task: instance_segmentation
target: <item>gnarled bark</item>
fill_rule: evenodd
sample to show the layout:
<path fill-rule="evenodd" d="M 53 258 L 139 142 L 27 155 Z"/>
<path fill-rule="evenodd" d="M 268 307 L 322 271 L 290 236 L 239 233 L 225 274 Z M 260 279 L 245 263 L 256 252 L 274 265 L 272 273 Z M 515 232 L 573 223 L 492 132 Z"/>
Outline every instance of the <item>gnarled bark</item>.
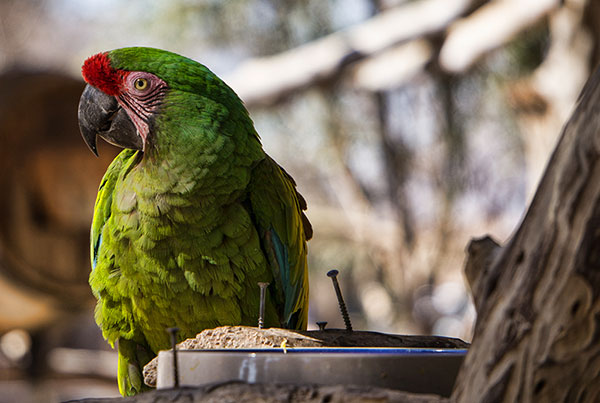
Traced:
<path fill-rule="evenodd" d="M 588 82 L 580 96 L 576 110 L 566 125 L 530 207 L 520 227 L 503 248 L 489 247 L 489 241 L 473 241 L 470 251 L 488 250 L 478 257 L 480 263 L 467 262 L 467 276 L 471 284 L 479 315 L 471 348 L 459 376 L 452 399 L 458 402 L 500 402 L 562 401 L 593 402 L 600 401 L 600 141 L 600 70 Z"/>

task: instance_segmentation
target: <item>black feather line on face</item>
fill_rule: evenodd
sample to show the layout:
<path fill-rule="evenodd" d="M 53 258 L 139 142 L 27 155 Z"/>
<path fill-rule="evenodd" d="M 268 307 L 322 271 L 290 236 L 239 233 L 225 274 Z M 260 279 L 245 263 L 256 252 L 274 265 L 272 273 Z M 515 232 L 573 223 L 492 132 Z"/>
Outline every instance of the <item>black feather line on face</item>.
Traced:
<path fill-rule="evenodd" d="M 132 98 L 138 99 L 141 103 L 145 103 L 149 102 L 154 105 L 156 102 L 161 100 L 166 92 L 166 88 L 162 85 L 157 86 L 151 91 L 146 94 L 140 95 L 132 95 Z"/>
<path fill-rule="evenodd" d="M 136 115 L 136 117 L 145 122 L 147 122 L 148 117 L 148 113 L 142 113 L 147 111 L 140 107 L 140 105 L 128 94 L 123 94 L 118 97 L 119 100 L 124 106 L 127 111 Z"/>

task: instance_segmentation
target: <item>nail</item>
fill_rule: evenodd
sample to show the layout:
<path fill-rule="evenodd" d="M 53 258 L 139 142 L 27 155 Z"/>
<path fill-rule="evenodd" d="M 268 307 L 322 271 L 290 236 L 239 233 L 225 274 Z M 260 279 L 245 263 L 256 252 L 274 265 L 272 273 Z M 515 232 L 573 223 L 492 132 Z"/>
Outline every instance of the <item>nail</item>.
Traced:
<path fill-rule="evenodd" d="M 170 335 L 171 339 L 171 343 L 173 354 L 173 380 L 174 388 L 178 388 L 179 386 L 178 366 L 176 345 L 177 339 L 177 334 L 180 328 L 175 327 L 171 327 L 166 329 Z"/>
<path fill-rule="evenodd" d="M 271 283 L 265 282 L 258 282 L 258 286 L 260 287 L 260 299 L 259 312 L 258 327 L 259 329 L 263 329 L 264 325 L 264 315 L 265 307 L 266 291 L 266 287 Z"/>
<path fill-rule="evenodd" d="M 317 326 L 319 327 L 319 331 L 324 331 L 326 326 L 328 322 L 324 321 L 318 321 L 320 322 L 316 322 Z"/>
<path fill-rule="evenodd" d="M 337 275 L 340 274 L 338 270 L 333 269 L 328 272 L 327 276 L 331 278 L 334 286 L 340 309 L 347 331 L 353 331 L 346 305 L 343 298 L 339 284 L 337 279 Z"/>

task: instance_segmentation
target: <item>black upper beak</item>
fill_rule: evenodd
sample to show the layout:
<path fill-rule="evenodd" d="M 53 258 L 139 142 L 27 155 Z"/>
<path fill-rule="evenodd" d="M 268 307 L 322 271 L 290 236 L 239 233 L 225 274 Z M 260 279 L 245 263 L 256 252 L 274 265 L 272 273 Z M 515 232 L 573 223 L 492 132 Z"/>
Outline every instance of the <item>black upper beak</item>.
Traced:
<path fill-rule="evenodd" d="M 80 99 L 78 110 L 79 127 L 84 140 L 92 152 L 97 156 L 96 137 L 99 135 L 110 143 L 123 148 L 142 150 L 144 145 L 142 139 L 139 135 L 134 125 L 123 108 L 120 107 L 115 97 L 106 94 L 93 86 L 87 85 L 84 90 Z"/>

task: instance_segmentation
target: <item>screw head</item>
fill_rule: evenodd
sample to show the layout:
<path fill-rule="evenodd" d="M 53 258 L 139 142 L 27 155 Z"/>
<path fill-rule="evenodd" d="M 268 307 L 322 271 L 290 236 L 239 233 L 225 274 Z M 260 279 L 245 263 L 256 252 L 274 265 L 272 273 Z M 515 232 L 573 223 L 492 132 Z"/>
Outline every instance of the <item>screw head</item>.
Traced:
<path fill-rule="evenodd" d="M 316 322 L 317 326 L 319 327 L 319 331 L 324 331 L 326 326 L 328 322 L 324 321 L 318 321 L 320 322 Z"/>
<path fill-rule="evenodd" d="M 335 269 L 333 269 L 329 271 L 328 270 L 327 275 L 329 277 L 336 277 L 339 273 L 339 271 Z"/>

